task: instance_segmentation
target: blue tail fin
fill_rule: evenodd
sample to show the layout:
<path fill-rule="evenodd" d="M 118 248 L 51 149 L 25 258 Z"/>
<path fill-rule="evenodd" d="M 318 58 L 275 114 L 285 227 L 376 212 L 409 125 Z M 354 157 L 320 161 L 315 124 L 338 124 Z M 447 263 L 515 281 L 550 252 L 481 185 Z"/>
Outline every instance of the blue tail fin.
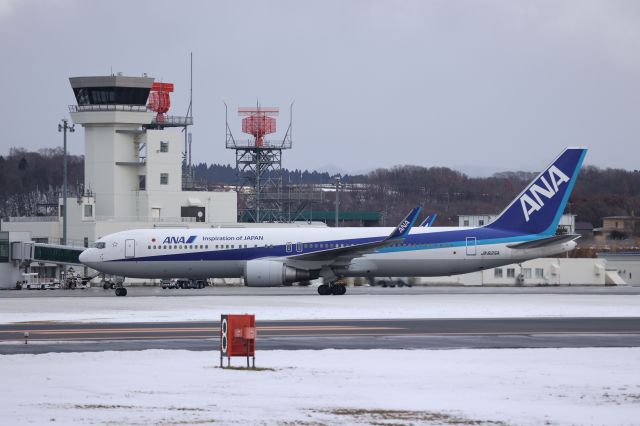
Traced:
<path fill-rule="evenodd" d="M 574 185 L 587 150 L 581 147 L 573 148 L 566 149 L 518 195 L 496 219 L 485 228 L 487 228 L 524 234 L 538 234 L 551 235 L 555 234 L 558 224 Z"/>
<path fill-rule="evenodd" d="M 433 224 L 438 214 L 434 213 L 429 215 L 420 223 L 419 227 L 431 227 Z"/>
<path fill-rule="evenodd" d="M 431 215 L 429 215 L 417 226 L 422 227 L 428 227 L 431 219 Z"/>

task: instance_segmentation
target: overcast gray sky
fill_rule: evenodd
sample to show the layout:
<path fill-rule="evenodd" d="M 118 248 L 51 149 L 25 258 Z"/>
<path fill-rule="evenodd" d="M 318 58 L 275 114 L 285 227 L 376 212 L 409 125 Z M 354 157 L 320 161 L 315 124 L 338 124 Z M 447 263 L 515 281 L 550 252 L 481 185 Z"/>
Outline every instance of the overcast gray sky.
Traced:
<path fill-rule="evenodd" d="M 232 125 L 239 136 L 238 106 L 252 106 L 258 100 L 265 106 L 280 106 L 284 111 L 294 99 L 294 148 L 284 155 L 284 167 L 359 171 L 399 164 L 450 166 L 476 174 L 502 170 L 540 170 L 566 145 L 586 145 L 591 149 L 586 162 L 600 166 L 640 169 L 640 1 L 449 1 L 112 1 L 62 0 L 52 1 L 0 0 L 0 116 L 3 120 L 0 152 L 5 153 L 13 146 L 37 149 L 62 144 L 56 125 L 75 101 L 67 77 L 122 72 L 127 75 L 149 75 L 175 84 L 172 113 L 185 114 L 188 101 L 189 51 L 194 52 L 194 156 L 197 161 L 233 163 L 233 153 L 224 149 L 224 100 L 232 109 Z M 82 131 L 71 136 L 71 152 L 82 153 Z M 285 112 L 278 122 L 282 130 L 289 116 Z"/>

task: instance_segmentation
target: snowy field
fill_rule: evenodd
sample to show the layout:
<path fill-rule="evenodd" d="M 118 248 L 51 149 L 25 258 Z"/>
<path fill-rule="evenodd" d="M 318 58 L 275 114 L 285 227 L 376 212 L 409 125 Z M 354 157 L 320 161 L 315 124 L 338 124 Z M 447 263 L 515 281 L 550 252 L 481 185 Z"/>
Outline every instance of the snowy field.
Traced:
<path fill-rule="evenodd" d="M 218 352 L 162 351 L 82 353 L 0 356 L 0 418 L 3 424 L 106 424 L 110 425 L 187 424 L 422 424 L 490 425 L 591 424 L 631 425 L 640 423 L 640 348 L 610 349 L 541 349 L 372 351 L 263 351 L 258 353 L 257 364 L 261 371 L 223 370 L 218 368 Z M 235 365 L 243 365 L 243 359 L 235 359 Z"/>
<path fill-rule="evenodd" d="M 151 297 L 60 297 L 0 298 L 0 323 L 35 321 L 123 322 L 192 321 L 207 321 L 220 319 L 220 313 L 253 313 L 261 320 L 313 319 L 433 318 L 540 317 L 640 317 L 640 295 L 594 294 L 417 294 L 413 295 L 367 295 L 327 296 L 310 295 L 300 296 L 247 296 Z"/>

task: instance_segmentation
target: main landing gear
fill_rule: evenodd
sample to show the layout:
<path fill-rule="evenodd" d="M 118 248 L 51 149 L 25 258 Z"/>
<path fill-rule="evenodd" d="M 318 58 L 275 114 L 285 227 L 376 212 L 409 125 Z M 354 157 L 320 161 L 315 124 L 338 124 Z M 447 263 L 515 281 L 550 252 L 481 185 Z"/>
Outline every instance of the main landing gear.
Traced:
<path fill-rule="evenodd" d="M 321 295 L 342 295 L 346 294 L 346 286 L 342 284 L 334 283 L 327 284 L 323 284 L 318 287 L 318 293 Z"/>
<path fill-rule="evenodd" d="M 115 290 L 115 295 L 118 296 L 126 296 L 127 294 L 127 289 L 123 287 L 116 287 Z"/>

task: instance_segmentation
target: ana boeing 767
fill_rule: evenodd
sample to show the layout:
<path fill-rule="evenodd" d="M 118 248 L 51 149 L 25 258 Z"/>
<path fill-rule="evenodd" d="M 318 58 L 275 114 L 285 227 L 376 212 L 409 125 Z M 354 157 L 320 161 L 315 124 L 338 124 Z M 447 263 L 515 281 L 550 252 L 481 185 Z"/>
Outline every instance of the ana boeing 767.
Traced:
<path fill-rule="evenodd" d="M 214 228 L 192 229 L 142 229 L 119 232 L 100 238 L 93 247 L 82 252 L 79 259 L 82 263 L 101 272 L 135 278 L 165 278 L 178 277 L 201 278 L 244 278 L 245 286 L 274 287 L 322 277 L 325 283 L 317 288 L 320 295 L 345 294 L 345 287 L 335 282 L 342 277 L 411 276 L 442 276 L 466 273 L 563 253 L 575 248 L 578 235 L 556 235 L 557 226 L 571 193 L 587 150 L 579 147 L 566 149 L 519 194 L 492 223 L 479 227 L 443 227 L 413 226 L 422 210 L 417 206 L 395 228 L 377 227 L 310 228 Z"/>

